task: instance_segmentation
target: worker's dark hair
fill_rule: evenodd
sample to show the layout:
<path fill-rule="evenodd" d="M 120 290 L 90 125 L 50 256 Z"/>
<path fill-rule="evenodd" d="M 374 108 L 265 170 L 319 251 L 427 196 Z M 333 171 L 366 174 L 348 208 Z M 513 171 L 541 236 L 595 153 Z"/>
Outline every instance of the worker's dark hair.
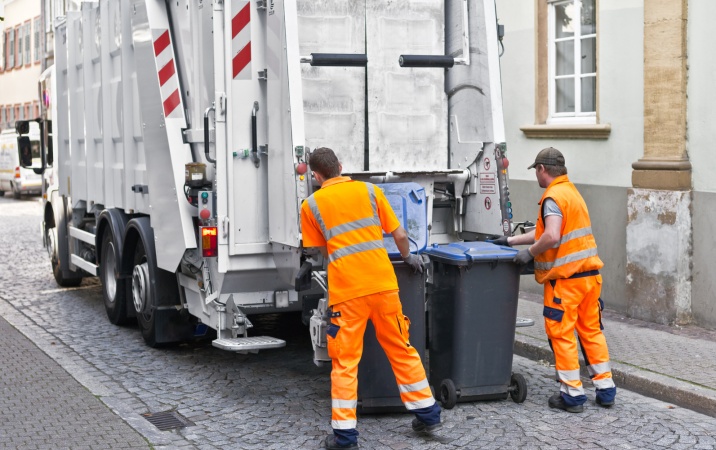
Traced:
<path fill-rule="evenodd" d="M 555 177 L 561 176 L 567 174 L 567 168 L 566 166 L 562 166 L 552 165 L 543 164 L 545 170 L 550 176 Z"/>
<path fill-rule="evenodd" d="M 312 171 L 317 172 L 326 179 L 328 179 L 340 176 L 340 163 L 332 149 L 325 147 L 321 147 L 312 151 L 308 162 Z"/>

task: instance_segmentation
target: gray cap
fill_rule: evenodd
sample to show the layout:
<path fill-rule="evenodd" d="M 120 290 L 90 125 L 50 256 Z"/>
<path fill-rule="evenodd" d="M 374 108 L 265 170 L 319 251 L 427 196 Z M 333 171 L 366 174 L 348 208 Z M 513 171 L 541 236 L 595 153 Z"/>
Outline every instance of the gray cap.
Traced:
<path fill-rule="evenodd" d="M 565 159 L 561 152 L 555 148 L 549 147 L 540 151 L 537 156 L 534 163 L 527 168 L 530 169 L 535 168 L 539 164 L 555 166 L 565 166 Z"/>

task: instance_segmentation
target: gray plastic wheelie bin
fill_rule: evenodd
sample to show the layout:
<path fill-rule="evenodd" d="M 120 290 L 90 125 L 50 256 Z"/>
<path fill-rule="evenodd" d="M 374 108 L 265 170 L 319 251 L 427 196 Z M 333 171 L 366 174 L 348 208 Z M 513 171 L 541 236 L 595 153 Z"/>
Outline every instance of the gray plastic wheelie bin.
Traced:
<path fill-rule="evenodd" d="M 515 402 L 520 403 L 526 399 L 526 383 L 523 376 L 512 372 L 513 350 L 521 266 L 511 262 L 517 250 L 484 242 L 461 242 L 430 247 L 424 252 L 430 256 L 433 273 L 432 282 L 428 286 L 429 381 L 446 409 L 450 409 L 458 402 L 478 400 L 503 399 L 510 395 Z"/>
<path fill-rule="evenodd" d="M 395 377 L 386 355 L 377 340 L 373 324 L 369 321 L 365 332 L 363 353 L 358 370 L 358 412 L 366 413 L 402 412 L 406 411 L 401 400 Z M 418 352 L 425 364 L 426 327 L 425 321 L 426 274 L 414 273 L 412 269 L 401 260 L 399 252 L 391 235 L 385 235 L 384 244 L 393 263 L 399 287 L 403 314 L 409 318 L 409 342 Z M 427 246 L 427 212 L 424 188 L 415 182 L 376 185 L 382 189 L 402 225 L 409 233 L 411 251 L 423 251 Z"/>

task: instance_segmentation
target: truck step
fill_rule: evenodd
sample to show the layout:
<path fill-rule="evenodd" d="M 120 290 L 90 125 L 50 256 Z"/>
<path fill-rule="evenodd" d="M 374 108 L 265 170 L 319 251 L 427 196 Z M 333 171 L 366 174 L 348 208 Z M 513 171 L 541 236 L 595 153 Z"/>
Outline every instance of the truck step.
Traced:
<path fill-rule="evenodd" d="M 227 338 L 217 339 L 212 341 L 212 345 L 223 350 L 239 352 L 257 352 L 260 350 L 284 347 L 287 343 L 283 340 L 267 336 L 257 336 L 255 337 Z"/>

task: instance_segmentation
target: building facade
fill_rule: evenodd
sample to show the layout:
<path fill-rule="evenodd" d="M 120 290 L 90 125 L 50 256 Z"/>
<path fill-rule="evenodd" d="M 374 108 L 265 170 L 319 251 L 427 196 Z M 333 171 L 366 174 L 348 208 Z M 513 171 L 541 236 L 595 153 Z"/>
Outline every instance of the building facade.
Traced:
<path fill-rule="evenodd" d="M 0 129 L 14 128 L 15 120 L 32 119 L 39 117 L 39 108 L 38 79 L 42 69 L 42 61 L 44 57 L 44 37 L 41 16 L 40 2 L 36 0 L 0 0 L 3 4 L 5 20 L 0 23 Z"/>
<path fill-rule="evenodd" d="M 602 297 L 608 306 L 637 318 L 665 324 L 694 323 L 716 329 L 716 267 L 709 256 L 715 245 L 716 195 L 716 159 L 712 157 L 713 126 L 716 110 L 710 106 L 714 91 L 711 80 L 716 70 L 716 56 L 710 49 L 709 16 L 716 11 L 716 1 L 700 0 L 496 0 L 499 21 L 506 26 L 505 51 L 501 60 L 507 140 L 515 219 L 536 220 L 537 204 L 541 194 L 533 172 L 526 169 L 541 148 L 554 145 L 565 154 L 570 178 L 579 187 L 589 207 L 600 256 L 604 260 Z M 542 288 L 523 276 L 523 288 L 537 292 Z"/>

